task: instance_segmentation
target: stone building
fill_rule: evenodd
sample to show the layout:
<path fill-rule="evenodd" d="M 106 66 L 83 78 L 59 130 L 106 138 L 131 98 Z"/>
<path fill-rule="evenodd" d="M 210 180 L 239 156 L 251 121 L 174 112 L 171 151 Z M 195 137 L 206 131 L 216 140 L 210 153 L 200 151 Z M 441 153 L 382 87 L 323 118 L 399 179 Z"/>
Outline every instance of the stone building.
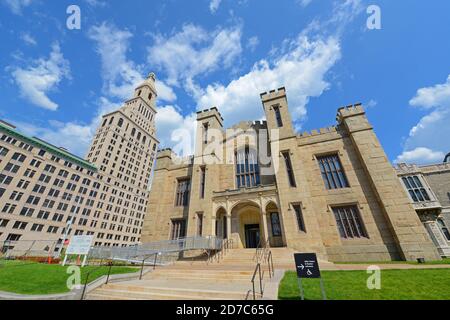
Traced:
<path fill-rule="evenodd" d="M 112 246 L 125 246 L 139 243 L 142 225 L 147 208 L 150 178 L 158 143 L 155 134 L 156 95 L 155 77 L 152 73 L 135 91 L 133 98 L 127 101 L 120 109 L 103 116 L 85 160 L 37 138 L 29 137 L 21 133 L 13 126 L 4 122 L 0 122 L 0 243 L 8 240 L 21 242 L 41 240 L 43 246 L 48 246 L 48 241 L 60 241 L 75 235 L 94 235 L 95 245 Z"/>
<path fill-rule="evenodd" d="M 426 165 L 422 166 L 403 164 L 399 164 L 396 169 L 403 186 L 420 219 L 429 233 L 439 252 L 443 256 L 450 257 L 450 169 L 449 154 L 442 164 Z"/>
<path fill-rule="evenodd" d="M 287 247 L 303 252 L 317 252 L 322 259 L 333 261 L 370 261 L 400 259 L 413 260 L 419 258 L 438 259 L 439 255 L 430 237 L 422 224 L 373 130 L 360 104 L 338 109 L 336 126 L 301 134 L 295 133 L 289 111 L 285 87 L 260 95 L 267 122 L 242 122 L 229 129 L 223 128 L 223 120 L 217 108 L 198 112 L 195 154 L 188 159 L 180 159 L 169 149 L 158 151 L 152 190 L 142 235 L 142 242 L 172 239 L 198 235 L 233 239 L 235 248 L 252 248 L 265 244 L 275 247 Z"/>

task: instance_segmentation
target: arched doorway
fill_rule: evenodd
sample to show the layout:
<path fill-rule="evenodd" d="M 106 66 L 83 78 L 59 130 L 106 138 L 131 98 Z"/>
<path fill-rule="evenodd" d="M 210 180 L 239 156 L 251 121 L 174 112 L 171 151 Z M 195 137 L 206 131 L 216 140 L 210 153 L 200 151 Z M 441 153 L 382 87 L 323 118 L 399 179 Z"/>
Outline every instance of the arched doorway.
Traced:
<path fill-rule="evenodd" d="M 233 240 L 236 242 L 238 247 L 243 248 L 255 248 L 259 245 L 261 240 L 263 237 L 261 215 L 261 211 L 258 205 L 251 202 L 245 202 L 237 205 L 232 209 L 231 222 L 232 227 L 231 232 Z"/>
<path fill-rule="evenodd" d="M 216 213 L 216 217 L 215 234 L 217 238 L 226 239 L 227 237 L 227 220 L 226 222 L 227 216 L 226 211 L 224 208 L 220 208 Z"/>

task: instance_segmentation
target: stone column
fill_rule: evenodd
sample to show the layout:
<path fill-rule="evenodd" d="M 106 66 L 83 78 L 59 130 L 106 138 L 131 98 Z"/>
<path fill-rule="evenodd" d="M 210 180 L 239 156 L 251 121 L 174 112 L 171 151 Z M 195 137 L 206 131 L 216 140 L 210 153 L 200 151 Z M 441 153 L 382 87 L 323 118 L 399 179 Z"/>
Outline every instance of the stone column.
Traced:
<path fill-rule="evenodd" d="M 264 240 L 266 243 L 269 239 L 269 235 L 267 221 L 267 212 L 266 214 L 265 209 L 261 209 L 261 214 L 262 224 L 263 230 Z M 269 245 L 270 247 L 270 242 Z"/>
<path fill-rule="evenodd" d="M 227 213 L 226 217 L 227 229 L 227 233 L 226 237 L 227 239 L 231 239 L 231 214 L 229 214 Z"/>

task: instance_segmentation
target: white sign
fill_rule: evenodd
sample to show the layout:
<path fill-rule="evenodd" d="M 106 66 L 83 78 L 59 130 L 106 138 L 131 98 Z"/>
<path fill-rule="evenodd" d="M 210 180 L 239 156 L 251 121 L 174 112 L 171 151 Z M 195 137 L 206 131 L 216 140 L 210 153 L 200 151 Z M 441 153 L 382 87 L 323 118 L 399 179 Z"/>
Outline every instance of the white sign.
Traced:
<path fill-rule="evenodd" d="M 93 239 L 94 235 L 89 235 L 91 236 L 73 236 L 70 241 L 69 247 L 67 248 L 66 255 L 86 255 L 89 253 Z"/>

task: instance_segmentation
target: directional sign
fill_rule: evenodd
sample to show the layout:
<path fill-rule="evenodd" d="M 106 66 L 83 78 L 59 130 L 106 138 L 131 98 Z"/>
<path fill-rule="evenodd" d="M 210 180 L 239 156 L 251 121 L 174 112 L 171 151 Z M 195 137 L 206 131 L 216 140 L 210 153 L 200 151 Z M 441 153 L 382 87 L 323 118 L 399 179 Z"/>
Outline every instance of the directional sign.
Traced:
<path fill-rule="evenodd" d="M 297 275 L 299 279 L 306 278 L 321 278 L 320 270 L 316 254 L 314 253 L 298 253 L 294 255 L 296 265 Z"/>

